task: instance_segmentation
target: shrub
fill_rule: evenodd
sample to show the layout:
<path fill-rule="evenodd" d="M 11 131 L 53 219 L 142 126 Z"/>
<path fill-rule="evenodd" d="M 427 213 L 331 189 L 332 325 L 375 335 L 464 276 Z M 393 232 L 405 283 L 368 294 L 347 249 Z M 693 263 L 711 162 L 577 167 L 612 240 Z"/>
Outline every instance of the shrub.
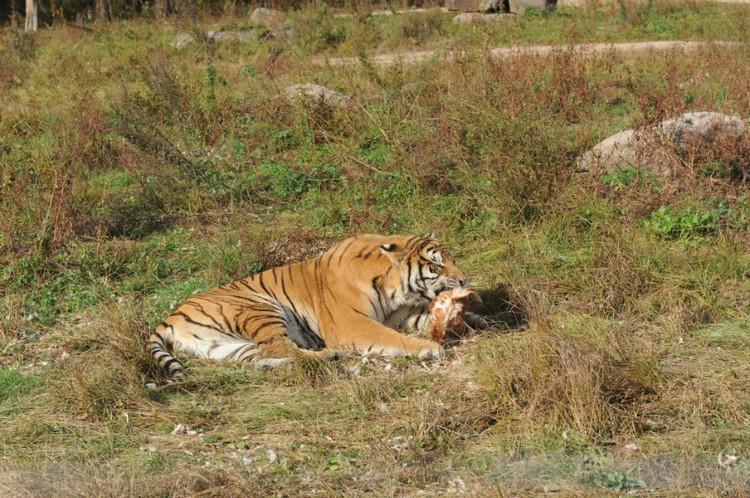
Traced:
<path fill-rule="evenodd" d="M 321 2 L 311 16 L 308 9 L 294 15 L 290 16 L 296 43 L 306 53 L 313 54 L 335 49 L 346 39 L 347 33 L 346 27 L 334 18 L 325 2 Z"/>

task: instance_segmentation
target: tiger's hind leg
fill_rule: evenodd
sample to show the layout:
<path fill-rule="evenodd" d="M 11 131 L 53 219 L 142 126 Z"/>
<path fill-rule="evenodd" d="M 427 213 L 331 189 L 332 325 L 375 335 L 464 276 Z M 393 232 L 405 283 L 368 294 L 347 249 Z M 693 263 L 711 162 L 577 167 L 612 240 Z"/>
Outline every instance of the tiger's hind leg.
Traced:
<path fill-rule="evenodd" d="M 152 355 L 161 367 L 169 371 L 170 379 L 160 382 L 148 382 L 145 387 L 149 389 L 154 389 L 179 382 L 186 378 L 185 367 L 172 353 L 182 356 L 204 359 L 225 360 L 231 360 L 243 363 L 259 355 L 260 351 L 257 345 L 251 341 L 242 337 L 238 337 L 215 329 L 188 322 L 178 316 L 173 316 L 158 327 L 154 334 L 150 337 L 149 348 Z"/>
<path fill-rule="evenodd" d="M 344 354 L 338 350 L 326 349 L 314 351 L 301 348 L 287 336 L 283 327 L 279 327 L 275 334 L 266 339 L 261 340 L 264 342 L 258 342 L 258 350 L 256 354 L 250 355 L 242 362 L 242 369 L 270 368 L 274 368 L 286 365 L 290 363 L 296 358 L 304 358 L 322 361 L 334 360 L 342 358 Z"/>
<path fill-rule="evenodd" d="M 299 319 L 289 310 L 282 307 L 276 302 L 261 296 L 256 297 L 264 303 L 257 303 L 247 315 L 238 319 L 237 323 L 242 324 L 241 331 L 244 335 L 252 339 L 259 349 L 259 353 L 251 356 L 242 362 L 242 367 L 246 369 L 255 368 L 274 368 L 288 364 L 295 358 L 300 357 L 322 361 L 341 358 L 344 354 L 338 351 L 325 348 L 325 343 L 313 332 L 301 324 Z"/>

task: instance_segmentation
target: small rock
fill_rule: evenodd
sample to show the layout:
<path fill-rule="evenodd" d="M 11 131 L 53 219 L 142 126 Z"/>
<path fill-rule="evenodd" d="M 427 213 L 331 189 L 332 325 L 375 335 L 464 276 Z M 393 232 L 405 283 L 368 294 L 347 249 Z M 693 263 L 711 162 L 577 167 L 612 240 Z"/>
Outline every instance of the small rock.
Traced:
<path fill-rule="evenodd" d="M 454 479 L 456 480 L 450 481 L 448 483 L 449 485 L 455 488 L 462 489 L 466 488 L 466 484 L 462 477 L 459 476 Z"/>
<path fill-rule="evenodd" d="M 741 460 L 740 456 L 732 455 L 725 455 L 721 451 L 718 456 L 718 464 L 722 467 L 726 469 L 730 468 L 734 464 Z"/>
<path fill-rule="evenodd" d="M 301 98 L 305 98 L 309 99 L 314 103 L 320 105 L 330 105 L 336 107 L 345 107 L 351 98 L 338 92 L 334 91 L 322 86 L 311 83 L 305 83 L 290 86 L 285 89 L 282 93 L 288 98 L 293 100 Z"/>
<path fill-rule="evenodd" d="M 445 3 L 446 8 L 450 11 L 477 12 L 496 12 L 501 9 L 503 3 L 499 0 L 446 0 Z"/>
<path fill-rule="evenodd" d="M 236 40 L 242 43 L 252 43 L 256 38 L 256 32 L 252 30 L 246 31 L 211 31 L 207 32 L 207 38 L 212 41 L 229 40 Z"/>
<path fill-rule="evenodd" d="M 174 49 L 181 50 L 190 46 L 194 44 L 195 40 L 190 34 L 186 33 L 179 33 L 171 45 Z"/>
<path fill-rule="evenodd" d="M 479 24 L 496 22 L 502 18 L 504 14 L 489 14 L 474 12 L 465 12 L 455 16 L 452 20 L 452 24 Z"/>
<path fill-rule="evenodd" d="M 631 451 L 638 451 L 639 449 L 640 448 L 636 445 L 637 444 L 631 443 L 624 446 L 625 448 Z"/>
<path fill-rule="evenodd" d="M 197 433 L 195 430 L 191 430 L 188 426 L 185 425 L 180 423 L 175 427 L 171 433 L 173 435 L 194 435 Z"/>
<path fill-rule="evenodd" d="M 546 11 L 551 11 L 555 9 L 557 4 L 557 0 L 509 0 L 509 12 L 519 15 L 523 15 L 527 9 L 532 8 L 536 9 L 541 12 Z"/>
<path fill-rule="evenodd" d="M 251 23 L 265 26 L 269 28 L 272 28 L 284 22 L 286 15 L 282 12 L 266 8 L 257 8 L 252 13 L 249 19 Z"/>

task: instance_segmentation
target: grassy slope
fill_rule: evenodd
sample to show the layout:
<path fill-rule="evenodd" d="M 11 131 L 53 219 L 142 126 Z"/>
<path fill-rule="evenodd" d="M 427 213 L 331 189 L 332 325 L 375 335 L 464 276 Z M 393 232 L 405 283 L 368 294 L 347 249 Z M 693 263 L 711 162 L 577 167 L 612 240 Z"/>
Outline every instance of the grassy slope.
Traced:
<path fill-rule="evenodd" d="M 739 181 L 750 167 L 747 142 L 720 144 L 710 156 L 685 158 L 681 178 L 659 182 L 629 175 L 595 178 L 574 175 L 574 156 L 613 131 L 692 110 L 713 110 L 750 117 L 748 49 L 709 48 L 686 56 L 677 52 L 627 60 L 610 53 L 585 59 L 564 50 L 545 58 L 486 61 L 475 48 L 498 43 L 665 39 L 739 40 L 745 34 L 746 7 L 660 6 L 649 11 L 626 5 L 626 11 L 564 11 L 551 16 L 530 16 L 487 27 L 454 27 L 443 14 L 338 21 L 327 11 L 307 11 L 291 18 L 301 35 L 294 43 L 281 40 L 194 46 L 181 53 L 168 47 L 176 32 L 198 28 L 132 21 L 84 30 L 65 26 L 31 37 L 6 29 L 0 54 L 1 314 L 0 437 L 1 494 L 71 495 L 258 494 L 453 494 L 460 490 L 477 495 L 550 491 L 596 495 L 621 488 L 670 494 L 743 494 L 750 478 L 746 459 L 725 468 L 716 463 L 720 453 L 747 457 L 749 324 L 746 186 Z M 330 365 L 299 365 L 282 372 L 242 372 L 232 366 L 190 362 L 191 378 L 177 390 L 151 393 L 141 388 L 145 379 L 159 375 L 143 348 L 150 329 L 191 293 L 287 262 L 311 257 L 335 241 L 356 233 L 424 233 L 432 228 L 452 250 L 484 295 L 481 310 L 497 324 L 493 331 L 458 347 L 441 363 L 353 359 Z M 364 54 L 415 47 L 465 47 L 466 57 L 451 62 L 374 70 Z M 311 80 L 357 97 L 345 112 L 276 98 L 280 88 Z M 309 59 L 323 53 L 363 54 L 363 65 L 348 68 L 316 67 Z M 243 27 L 241 18 L 207 20 L 208 28 Z M 198 433 L 170 434 L 178 423 Z"/>

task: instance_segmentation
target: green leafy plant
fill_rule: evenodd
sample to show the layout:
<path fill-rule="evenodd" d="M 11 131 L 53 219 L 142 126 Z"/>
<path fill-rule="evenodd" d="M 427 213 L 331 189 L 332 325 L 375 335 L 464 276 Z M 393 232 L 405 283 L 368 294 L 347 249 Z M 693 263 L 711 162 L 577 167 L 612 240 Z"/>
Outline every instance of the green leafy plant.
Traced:
<path fill-rule="evenodd" d="M 665 206 L 661 206 L 659 210 L 651 214 L 647 224 L 653 232 L 667 239 L 689 239 L 709 235 L 715 232 L 718 228 L 718 221 L 716 213 L 712 212 L 699 212 L 695 208 L 689 207 L 679 211 L 675 211 Z"/>
<path fill-rule="evenodd" d="M 598 483 L 603 486 L 614 489 L 616 491 L 627 490 L 637 488 L 645 488 L 646 484 L 642 479 L 631 476 L 632 468 L 625 472 L 619 471 L 601 471 L 597 477 Z"/>

